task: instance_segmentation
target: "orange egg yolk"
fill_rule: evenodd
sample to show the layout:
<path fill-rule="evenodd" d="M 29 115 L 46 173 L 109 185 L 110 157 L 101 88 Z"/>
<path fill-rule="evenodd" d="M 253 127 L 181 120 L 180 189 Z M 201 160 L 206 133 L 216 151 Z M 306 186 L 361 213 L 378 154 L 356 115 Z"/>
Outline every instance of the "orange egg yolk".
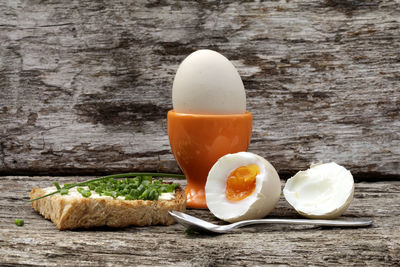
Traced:
<path fill-rule="evenodd" d="M 256 177 L 260 172 L 259 167 L 255 164 L 250 164 L 252 165 L 238 167 L 230 174 L 227 180 L 225 193 L 228 200 L 234 201 L 238 201 L 242 200 L 251 195 L 254 191 L 256 187 Z"/>

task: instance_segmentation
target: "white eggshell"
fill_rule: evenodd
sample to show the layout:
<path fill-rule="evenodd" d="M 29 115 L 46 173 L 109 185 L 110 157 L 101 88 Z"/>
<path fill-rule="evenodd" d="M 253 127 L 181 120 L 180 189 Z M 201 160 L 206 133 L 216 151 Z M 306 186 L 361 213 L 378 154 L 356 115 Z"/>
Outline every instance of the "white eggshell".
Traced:
<path fill-rule="evenodd" d="M 321 164 L 311 166 L 307 171 L 300 171 L 294 176 L 287 181 L 283 191 L 285 198 L 294 209 L 300 214 L 308 218 L 331 219 L 341 216 L 349 206 L 353 198 L 354 190 L 354 181 L 350 171 L 332 161 L 331 163 Z"/>
<path fill-rule="evenodd" d="M 212 50 L 198 50 L 187 57 L 180 65 L 174 79 L 172 91 L 172 96 L 173 108 L 176 112 L 194 114 L 241 114 L 246 112 L 246 98 L 243 83 L 236 69 L 230 61 L 222 55 Z"/>
<path fill-rule="evenodd" d="M 218 218 L 225 221 L 232 222 L 248 219 L 256 219 L 265 217 L 275 206 L 280 197 L 281 191 L 281 186 L 278 174 L 273 166 L 265 159 L 255 154 L 248 152 L 240 152 L 233 154 L 228 154 L 220 158 L 211 169 L 208 175 L 205 188 L 207 205 L 210 211 Z M 253 193 L 244 199 L 239 201 L 232 201 L 227 199 L 225 194 L 227 178 L 235 169 L 241 166 L 246 166 L 252 164 L 258 165 L 260 172 L 256 177 L 256 187 Z"/>

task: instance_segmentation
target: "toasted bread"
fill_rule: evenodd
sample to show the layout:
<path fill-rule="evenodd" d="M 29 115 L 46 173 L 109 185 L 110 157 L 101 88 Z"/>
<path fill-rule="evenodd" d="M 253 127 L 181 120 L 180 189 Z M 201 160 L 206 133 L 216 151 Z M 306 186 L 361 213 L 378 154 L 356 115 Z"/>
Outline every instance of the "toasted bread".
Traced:
<path fill-rule="evenodd" d="M 37 200 L 32 202 L 32 207 L 46 218 L 51 220 L 56 225 L 59 230 L 105 226 L 114 227 L 125 227 L 131 225 L 140 226 L 159 225 L 170 225 L 175 223 L 174 219 L 167 212 L 172 210 L 185 211 L 186 207 L 186 196 L 184 190 L 179 186 L 175 191 L 175 198 L 170 200 L 125 200 L 109 198 L 86 198 L 81 196 L 72 198 L 57 194 Z M 35 187 L 30 193 L 30 199 L 37 198 L 46 194 L 46 190 L 41 188 Z"/>

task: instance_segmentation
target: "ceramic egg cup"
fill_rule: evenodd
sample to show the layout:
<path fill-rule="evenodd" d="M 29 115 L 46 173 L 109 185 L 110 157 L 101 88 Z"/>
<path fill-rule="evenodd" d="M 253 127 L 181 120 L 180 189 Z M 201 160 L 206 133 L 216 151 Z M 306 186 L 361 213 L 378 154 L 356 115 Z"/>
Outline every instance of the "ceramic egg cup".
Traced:
<path fill-rule="evenodd" d="M 167 115 L 168 132 L 171 149 L 177 162 L 187 179 L 186 193 L 187 197 L 187 207 L 192 208 L 207 209 L 207 207 L 204 190 L 209 170 L 219 158 L 229 153 L 234 153 L 243 151 L 247 151 L 250 141 L 252 129 L 252 115 L 249 111 L 242 114 L 222 115 L 209 115 L 180 113 L 170 110 Z"/>

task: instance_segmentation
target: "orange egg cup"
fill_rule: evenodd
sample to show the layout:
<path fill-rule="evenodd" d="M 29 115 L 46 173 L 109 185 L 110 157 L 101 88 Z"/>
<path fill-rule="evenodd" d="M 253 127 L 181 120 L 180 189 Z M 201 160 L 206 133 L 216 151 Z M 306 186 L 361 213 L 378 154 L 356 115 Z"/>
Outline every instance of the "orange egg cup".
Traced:
<path fill-rule="evenodd" d="M 178 113 L 172 110 L 167 115 L 168 132 L 170 144 L 173 153 L 176 160 L 186 177 L 187 182 L 187 186 L 185 191 L 187 196 L 187 207 L 192 208 L 207 209 L 207 207 L 204 190 L 209 170 L 219 158 L 229 153 L 234 153 L 243 151 L 247 151 L 250 141 L 252 129 L 252 115 L 249 111 L 243 114 L 223 115 L 209 115 Z"/>

